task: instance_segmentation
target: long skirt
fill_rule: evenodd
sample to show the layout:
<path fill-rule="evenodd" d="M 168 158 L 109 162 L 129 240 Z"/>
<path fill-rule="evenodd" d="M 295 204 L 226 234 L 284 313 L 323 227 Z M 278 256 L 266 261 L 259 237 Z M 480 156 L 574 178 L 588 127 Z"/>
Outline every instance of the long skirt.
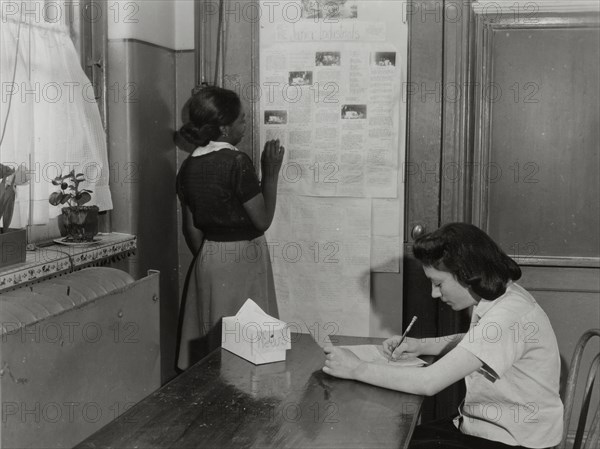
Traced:
<path fill-rule="evenodd" d="M 264 235 L 250 241 L 218 242 L 205 240 L 190 269 L 184 291 L 181 309 L 179 348 L 177 365 L 179 369 L 185 370 L 213 350 L 221 345 L 221 327 L 222 317 L 235 315 L 246 300 L 250 298 L 255 302 L 269 315 L 278 318 L 278 312 L 271 263 L 268 247 Z"/>

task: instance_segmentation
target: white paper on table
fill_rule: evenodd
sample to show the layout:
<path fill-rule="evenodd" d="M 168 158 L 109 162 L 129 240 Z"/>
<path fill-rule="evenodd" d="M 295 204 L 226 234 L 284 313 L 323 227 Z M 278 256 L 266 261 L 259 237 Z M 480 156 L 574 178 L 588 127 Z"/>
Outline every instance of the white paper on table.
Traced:
<path fill-rule="evenodd" d="M 352 345 L 348 346 L 339 346 L 349 350 L 355 354 L 358 358 L 364 361 L 374 363 L 389 363 L 395 366 L 401 366 L 405 367 L 412 366 L 424 366 L 428 363 L 417 357 L 395 360 L 390 360 L 384 355 L 383 350 L 380 345 Z"/>
<path fill-rule="evenodd" d="M 267 324 L 272 325 L 285 326 L 286 323 L 269 315 L 249 297 L 238 311 L 235 316 L 241 323 L 258 323 L 259 325 L 263 325 Z"/>

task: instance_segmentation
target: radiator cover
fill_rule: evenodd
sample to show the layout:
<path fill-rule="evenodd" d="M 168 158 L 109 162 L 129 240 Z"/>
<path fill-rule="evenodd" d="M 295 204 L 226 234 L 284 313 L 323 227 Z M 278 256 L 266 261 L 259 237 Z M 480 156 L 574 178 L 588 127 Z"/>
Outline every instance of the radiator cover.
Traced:
<path fill-rule="evenodd" d="M 105 266 L 86 269 L 0 295 L 0 398 L 2 417 L 0 429 L 0 448 L 70 448 L 128 409 L 160 386 L 159 281 L 159 272 L 154 272 L 137 282 L 123 271 Z"/>

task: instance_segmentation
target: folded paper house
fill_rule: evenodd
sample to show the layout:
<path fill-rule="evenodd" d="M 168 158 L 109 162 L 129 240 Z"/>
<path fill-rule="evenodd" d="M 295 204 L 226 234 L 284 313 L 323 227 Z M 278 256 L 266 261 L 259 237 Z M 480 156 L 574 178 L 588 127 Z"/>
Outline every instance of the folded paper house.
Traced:
<path fill-rule="evenodd" d="M 286 360 L 286 350 L 291 348 L 290 330 L 286 323 L 267 314 L 251 299 L 247 299 L 236 315 L 223 318 L 222 333 L 222 348 L 227 350 L 257 365 Z"/>

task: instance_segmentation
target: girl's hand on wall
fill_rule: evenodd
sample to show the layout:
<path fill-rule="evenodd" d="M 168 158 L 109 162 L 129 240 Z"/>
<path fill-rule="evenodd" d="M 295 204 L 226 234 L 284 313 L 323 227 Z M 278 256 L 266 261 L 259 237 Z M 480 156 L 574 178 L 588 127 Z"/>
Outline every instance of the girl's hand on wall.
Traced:
<path fill-rule="evenodd" d="M 267 141 L 265 144 L 261 159 L 261 164 L 263 175 L 269 177 L 277 176 L 280 170 L 282 164 L 285 151 L 284 147 L 280 145 L 279 139 Z"/>
<path fill-rule="evenodd" d="M 355 379 L 356 371 L 362 362 L 357 356 L 348 349 L 331 346 L 326 346 L 324 350 L 326 357 L 325 365 L 322 370 L 326 373 L 333 376 L 346 379 Z"/>
<path fill-rule="evenodd" d="M 396 335 L 391 337 L 383 342 L 383 351 L 384 355 L 392 360 L 397 360 L 418 357 L 421 353 L 420 343 L 418 339 L 406 337 L 400 346 L 397 346 L 401 339 L 401 335 Z"/>

